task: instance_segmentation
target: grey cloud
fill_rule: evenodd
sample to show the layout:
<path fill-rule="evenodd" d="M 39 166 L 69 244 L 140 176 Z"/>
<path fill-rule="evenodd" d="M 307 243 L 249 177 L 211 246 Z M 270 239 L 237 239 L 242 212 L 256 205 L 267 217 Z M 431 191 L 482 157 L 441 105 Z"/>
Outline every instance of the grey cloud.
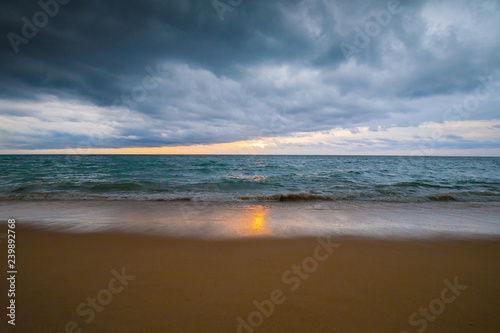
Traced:
<path fill-rule="evenodd" d="M 283 136 L 298 132 L 321 131 L 343 126 L 355 133 L 358 126 L 367 126 L 374 131 L 395 126 L 415 126 L 428 121 L 442 122 L 446 108 L 461 102 L 479 84 L 478 77 L 494 74 L 496 80 L 500 80 L 500 8 L 491 1 L 401 1 L 402 12 L 391 16 L 391 23 L 382 29 L 360 53 L 347 61 L 340 48 L 340 42 L 353 43 L 356 27 L 363 29 L 367 22 L 374 21 L 371 11 L 386 10 L 388 1 L 244 1 L 220 21 L 211 1 L 81 1 L 73 0 L 59 9 L 59 13 L 15 54 L 6 36 L 10 32 L 21 34 L 22 16 L 30 17 L 41 8 L 35 3 L 8 0 L 1 3 L 0 32 L 5 37 L 0 47 L 0 100 L 19 103 L 36 102 L 43 96 L 55 96 L 62 101 L 77 101 L 110 111 L 99 116 L 111 124 L 100 140 L 63 128 L 55 132 L 40 130 L 35 134 L 2 135 L 2 148 L 65 148 L 83 145 L 98 147 L 131 147 L 220 143 L 269 136 Z M 132 117 L 117 115 L 116 101 L 142 83 L 149 73 L 145 68 L 163 64 L 170 72 L 155 89 L 146 90 L 145 100 L 130 105 L 118 104 L 121 113 Z M 498 118 L 499 87 L 497 91 L 466 119 L 486 120 Z M 0 115 L 6 117 L 43 117 L 37 107 L 14 109 L 0 105 Z M 451 11 L 463 14 L 464 20 L 457 20 Z"/>
<path fill-rule="evenodd" d="M 453 140 L 462 140 L 463 138 L 463 137 L 451 134 L 449 134 L 445 136 L 446 139 Z"/>

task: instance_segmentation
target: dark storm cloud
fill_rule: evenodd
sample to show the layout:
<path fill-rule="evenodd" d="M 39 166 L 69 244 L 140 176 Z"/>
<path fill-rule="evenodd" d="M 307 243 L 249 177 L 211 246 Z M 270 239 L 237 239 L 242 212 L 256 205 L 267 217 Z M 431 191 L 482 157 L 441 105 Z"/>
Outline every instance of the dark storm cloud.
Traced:
<path fill-rule="evenodd" d="M 26 44 L 12 45 L 9 32 L 22 36 L 23 16 L 33 23 L 33 15 L 42 10 L 38 2 L 2 1 L 0 16 L 0 32 L 2 36 L 0 59 L 0 115 L 13 124 L 27 122 L 26 128 L 4 128 L 0 134 L 3 148 L 64 148 L 82 145 L 97 147 L 123 147 L 218 143 L 303 132 L 328 130 L 337 127 L 351 128 L 356 134 L 356 126 L 382 127 L 415 126 L 428 121 L 443 122 L 446 109 L 461 103 L 481 82 L 478 78 L 492 75 L 496 83 L 500 78 L 500 16 L 497 1 L 403 1 L 399 4 L 386 1 L 269 1 L 243 0 L 220 18 L 211 1 L 91 1 L 74 0 L 58 5 L 58 11 Z M 462 120 L 497 118 L 499 87 L 493 85 L 494 91 Z M 79 101 L 88 109 L 52 114 L 45 105 L 48 95 L 60 103 Z M 368 36 L 366 28 L 388 13 L 390 22 L 378 24 L 381 30 Z M 359 50 L 347 59 L 340 46 L 343 42 Z M 53 124 L 77 122 L 85 115 L 80 127 L 64 126 L 54 128 Z M 151 81 L 151 71 L 159 72 L 157 81 Z M 366 46 L 359 45 L 360 38 L 369 40 Z M 56 0 L 41 1 L 47 5 Z"/>
<path fill-rule="evenodd" d="M 281 14 L 278 4 L 261 3 L 241 5 L 237 12 L 226 14 L 226 20 L 221 23 L 211 1 L 135 1 L 83 1 L 73 0 L 60 8 L 60 12 L 27 43 L 18 46 L 20 53 L 16 55 L 7 38 L 2 45 L 2 91 L 8 90 L 12 83 L 19 82 L 9 93 L 16 88 L 33 88 L 43 92 L 63 91 L 84 96 L 101 105 L 109 105 L 114 97 L 122 92 L 120 84 L 126 77 L 141 75 L 145 67 L 167 59 L 205 68 L 217 74 L 238 75 L 232 72 L 235 65 L 242 66 L 258 62 L 299 60 L 310 48 L 310 41 L 298 31 L 288 31 L 287 23 L 280 20 Z M 21 35 L 22 16 L 29 18 L 41 8 L 35 3 L 8 1 L 3 3 L 1 34 L 6 37 L 10 31 Z M 276 39 L 276 44 L 270 45 L 267 38 Z M 286 4 L 293 9 L 294 3 Z"/>

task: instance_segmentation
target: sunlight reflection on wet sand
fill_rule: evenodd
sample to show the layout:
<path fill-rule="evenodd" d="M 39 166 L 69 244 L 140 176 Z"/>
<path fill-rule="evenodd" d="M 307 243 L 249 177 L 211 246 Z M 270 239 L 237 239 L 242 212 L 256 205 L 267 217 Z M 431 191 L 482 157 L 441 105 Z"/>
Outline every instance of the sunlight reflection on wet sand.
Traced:
<path fill-rule="evenodd" d="M 417 237 L 440 234 L 483 235 L 500 235 L 500 224 L 497 219 L 500 212 L 500 204 L 433 203 L 411 204 L 379 203 L 300 203 L 288 204 L 276 203 L 254 204 L 175 202 L 115 201 L 39 201 L 19 202 L 0 202 L 0 211 L 5 218 L 14 217 L 22 223 L 38 227 L 69 232 L 85 233 L 90 232 L 118 232 L 163 235 L 178 237 L 224 238 L 257 237 L 285 237 L 318 236 L 328 234 L 403 237 Z"/>

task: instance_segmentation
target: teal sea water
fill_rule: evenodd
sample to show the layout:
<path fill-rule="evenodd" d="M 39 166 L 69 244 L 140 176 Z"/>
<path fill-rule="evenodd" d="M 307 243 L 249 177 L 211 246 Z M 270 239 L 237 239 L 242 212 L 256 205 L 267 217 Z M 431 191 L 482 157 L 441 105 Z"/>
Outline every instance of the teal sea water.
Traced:
<path fill-rule="evenodd" d="M 251 155 L 223 156 L 164 156 L 121 155 L 115 156 L 91 155 L 0 155 L 0 200 L 76 200 L 80 199 L 129 200 L 167 200 L 218 201 L 288 201 L 331 200 L 401 202 L 449 201 L 474 202 L 500 202 L 500 158 L 456 157 L 323 156 L 273 156 Z"/>

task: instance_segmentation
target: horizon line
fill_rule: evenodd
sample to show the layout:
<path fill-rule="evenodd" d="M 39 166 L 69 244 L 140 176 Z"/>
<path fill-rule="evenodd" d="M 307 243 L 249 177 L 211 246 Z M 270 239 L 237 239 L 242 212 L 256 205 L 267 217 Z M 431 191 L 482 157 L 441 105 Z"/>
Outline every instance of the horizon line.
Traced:
<path fill-rule="evenodd" d="M 105 153 L 71 154 L 69 153 L 7 153 L 9 154 L 0 153 L 0 156 L 335 156 L 358 157 L 483 157 L 500 158 L 500 155 L 402 155 L 394 154 L 396 155 L 380 154 L 231 154 L 227 153 L 211 154 L 180 154 L 158 153 L 157 154 L 151 153 L 138 153 L 134 154 L 128 153 L 113 153 L 115 154 Z"/>

